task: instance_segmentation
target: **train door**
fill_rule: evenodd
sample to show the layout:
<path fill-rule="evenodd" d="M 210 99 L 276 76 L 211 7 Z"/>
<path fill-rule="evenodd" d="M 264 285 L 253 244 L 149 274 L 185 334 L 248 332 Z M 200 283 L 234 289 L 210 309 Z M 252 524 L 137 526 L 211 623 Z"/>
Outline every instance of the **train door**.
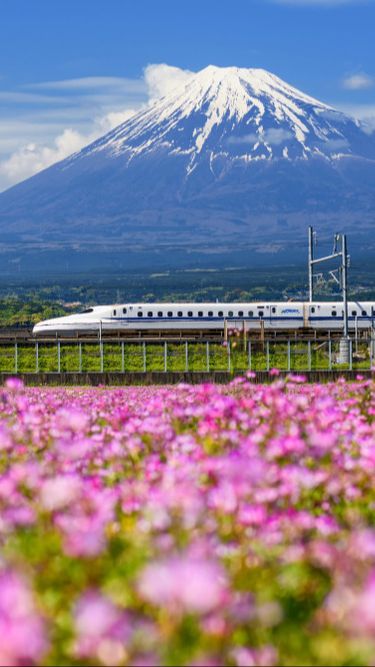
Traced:
<path fill-rule="evenodd" d="M 305 303 L 303 305 L 303 327 L 305 328 L 309 328 L 310 310 L 310 305 Z"/>

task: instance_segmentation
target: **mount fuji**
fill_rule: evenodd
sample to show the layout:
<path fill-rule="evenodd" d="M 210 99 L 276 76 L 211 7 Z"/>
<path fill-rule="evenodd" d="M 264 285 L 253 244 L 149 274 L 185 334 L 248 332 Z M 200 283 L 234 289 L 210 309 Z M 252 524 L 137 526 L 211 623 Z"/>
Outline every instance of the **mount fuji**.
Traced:
<path fill-rule="evenodd" d="M 296 89 L 265 70 L 209 66 L 190 77 L 171 94 L 155 101 L 107 134 L 77 153 L 0 194 L 0 221 L 3 231 L 3 243 L 18 252 L 27 247 L 59 251 L 71 249 L 86 257 L 93 252 L 107 253 L 108 260 L 117 253 L 124 258 L 163 256 L 164 260 L 195 256 L 229 255 L 252 246 L 264 261 L 291 241 L 305 237 L 307 225 L 312 223 L 322 229 L 355 231 L 357 241 L 367 247 L 372 243 L 375 211 L 375 135 L 358 121 Z"/>

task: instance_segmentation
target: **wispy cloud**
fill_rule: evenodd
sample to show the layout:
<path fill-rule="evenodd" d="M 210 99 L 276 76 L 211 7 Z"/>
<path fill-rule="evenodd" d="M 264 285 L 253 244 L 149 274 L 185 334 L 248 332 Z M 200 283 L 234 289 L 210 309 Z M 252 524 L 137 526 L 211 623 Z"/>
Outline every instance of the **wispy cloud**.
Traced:
<path fill-rule="evenodd" d="M 41 90 L 84 91 L 88 90 L 111 89 L 121 90 L 124 89 L 128 92 L 146 93 L 147 85 L 143 79 L 133 79 L 121 77 L 101 77 L 86 77 L 71 79 L 34 83 L 23 86 L 27 89 Z"/>
<path fill-rule="evenodd" d="M 280 145 L 292 138 L 293 134 L 289 131 L 282 128 L 271 128 L 259 134 L 255 133 L 246 134 L 242 136 L 233 136 L 228 139 L 228 143 L 233 145 L 252 144 L 261 143 L 276 146 Z"/>
<path fill-rule="evenodd" d="M 363 72 L 355 74 L 349 75 L 344 78 L 342 82 L 343 87 L 348 90 L 363 90 L 371 88 L 375 85 L 375 78 Z"/>
<path fill-rule="evenodd" d="M 375 132 L 375 104 L 359 104 L 355 105 L 349 104 L 341 104 L 340 109 L 346 114 L 360 121 L 363 131 L 368 134 L 371 134 Z"/>
<path fill-rule="evenodd" d="M 30 105 L 62 105 L 70 102 L 63 98 L 57 97 L 25 92 L 15 91 L 0 91 L 0 101 L 3 103 L 19 104 Z"/>
<path fill-rule="evenodd" d="M 349 148 L 350 145 L 347 139 L 343 138 L 338 138 L 336 139 L 329 139 L 321 143 L 321 145 L 322 149 L 326 149 L 333 152 L 336 151 L 343 150 Z"/>

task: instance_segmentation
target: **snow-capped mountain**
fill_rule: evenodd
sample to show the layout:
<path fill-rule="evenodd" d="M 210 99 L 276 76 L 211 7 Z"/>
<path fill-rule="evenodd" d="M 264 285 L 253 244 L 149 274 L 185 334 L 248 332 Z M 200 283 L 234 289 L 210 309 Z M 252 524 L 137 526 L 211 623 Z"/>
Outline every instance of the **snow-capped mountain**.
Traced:
<path fill-rule="evenodd" d="M 129 161 L 135 158 L 158 149 L 168 150 L 175 154 L 188 156 L 187 177 L 198 164 L 203 155 L 207 154 L 213 161 L 216 157 L 237 158 L 247 161 L 279 158 L 292 159 L 319 156 L 334 159 L 344 154 L 351 154 L 354 150 L 367 153 L 367 139 L 358 123 L 336 110 L 310 97 L 290 86 L 274 75 L 262 69 L 224 68 L 209 66 L 200 72 L 174 94 L 155 103 L 149 108 L 126 122 L 80 153 L 75 159 L 80 159 L 95 152 L 104 151 L 113 156 L 126 155 Z"/>
<path fill-rule="evenodd" d="M 233 251 L 246 239 L 266 246 L 270 240 L 279 244 L 291 237 L 304 235 L 308 223 L 331 225 L 338 222 L 341 228 L 362 230 L 365 236 L 372 230 L 375 210 L 375 138 L 359 122 L 299 91 L 265 70 L 209 66 L 191 77 L 172 94 L 158 100 L 83 150 L 0 195 L 0 219 L 13 240 L 65 244 L 104 244 L 144 251 L 176 247 L 203 252 Z"/>

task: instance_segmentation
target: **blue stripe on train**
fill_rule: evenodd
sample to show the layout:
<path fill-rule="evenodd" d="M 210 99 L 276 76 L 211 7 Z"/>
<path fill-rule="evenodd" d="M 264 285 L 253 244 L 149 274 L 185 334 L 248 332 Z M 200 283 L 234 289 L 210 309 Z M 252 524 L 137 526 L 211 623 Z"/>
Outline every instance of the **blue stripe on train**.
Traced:
<path fill-rule="evenodd" d="M 138 322 L 142 321 L 153 322 L 163 322 L 170 321 L 189 322 L 193 321 L 202 322 L 209 322 L 216 321 L 220 322 L 229 321 L 270 321 L 282 320 L 293 321 L 303 321 L 303 316 L 295 317 L 265 317 L 261 318 L 255 317 L 235 317 L 231 318 L 215 317 L 149 317 L 145 316 L 145 317 L 125 318 L 113 317 L 100 320 L 103 322 L 110 321 L 115 321 Z"/>
<path fill-rule="evenodd" d="M 229 322 L 234 321 L 249 321 L 253 322 L 262 321 L 266 322 L 289 321 L 304 321 L 303 316 L 296 317 L 276 316 L 269 316 L 261 318 L 255 317 L 235 317 L 231 318 L 215 317 L 148 317 L 147 316 L 134 318 L 124 317 L 113 317 L 100 320 L 104 323 L 117 321 L 126 322 L 138 322 L 142 321 L 153 322 L 165 322 L 169 321 L 190 322 L 194 321 L 199 322 L 214 322 L 212 321 L 224 322 L 224 319 Z M 338 322 L 343 321 L 343 316 L 336 317 L 328 316 L 322 316 L 318 317 L 309 317 L 307 321 L 312 322 L 327 321 Z M 348 321 L 363 321 L 368 320 L 373 321 L 375 317 L 369 316 L 356 316 L 358 317 L 349 316 Z"/>

